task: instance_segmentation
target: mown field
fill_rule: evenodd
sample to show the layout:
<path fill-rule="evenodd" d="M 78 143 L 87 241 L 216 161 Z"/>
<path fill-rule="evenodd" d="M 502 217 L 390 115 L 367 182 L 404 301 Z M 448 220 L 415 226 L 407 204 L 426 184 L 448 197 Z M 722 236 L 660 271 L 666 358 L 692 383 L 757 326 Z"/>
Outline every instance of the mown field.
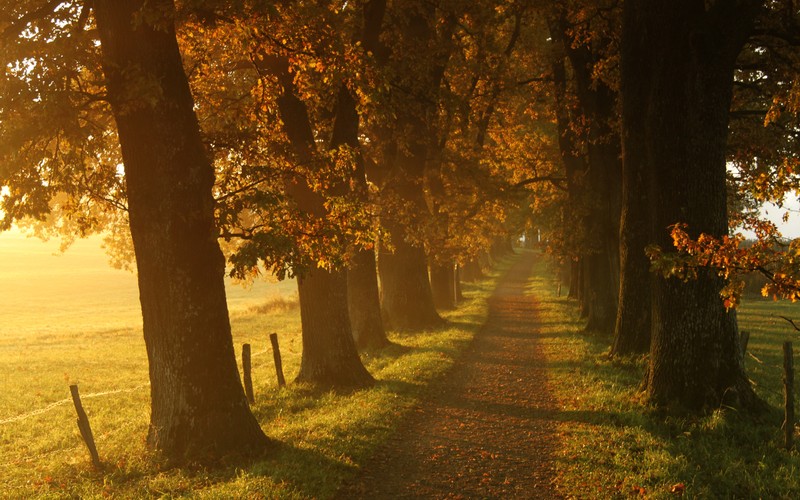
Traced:
<path fill-rule="evenodd" d="M 745 299 L 738 316 L 741 328 L 752 331 L 746 367 L 758 393 L 773 409 L 756 417 L 739 414 L 737 410 L 720 406 L 701 418 L 669 415 L 649 408 L 643 404 L 640 389 L 645 359 L 610 360 L 607 355 L 612 338 L 582 331 L 575 303 L 556 295 L 552 276 L 542 261 L 529 285 L 529 292 L 539 297 L 543 345 L 549 359 L 551 389 L 560 402 L 559 433 L 563 446 L 558 462 L 560 490 L 569 498 L 677 498 L 800 498 L 800 454 L 782 449 L 782 344 L 784 340 L 800 340 L 789 324 L 778 315 L 800 318 L 800 305 L 753 297 Z M 800 355 L 800 341 L 794 351 Z"/>
<path fill-rule="evenodd" d="M 374 388 L 350 393 L 321 392 L 296 383 L 280 391 L 276 385 L 268 334 L 278 332 L 287 380 L 297 373 L 301 353 L 300 324 L 293 283 L 258 283 L 249 290 L 229 285 L 229 301 L 235 345 L 249 342 L 253 347 L 253 372 L 256 402 L 252 409 L 268 436 L 275 441 L 275 449 L 264 459 L 246 463 L 225 463 L 211 469 L 199 466 L 162 470 L 145 449 L 149 396 L 146 363 L 134 276 L 108 268 L 95 243 L 80 242 L 64 256 L 48 257 L 58 245 L 40 246 L 0 239 L 0 288 L 3 292 L 0 317 L 0 365 L 4 372 L 0 382 L 0 497 L 9 498 L 146 498 L 196 497 L 205 498 L 329 498 L 387 436 L 432 381 L 446 372 L 486 319 L 486 299 L 494 288 L 494 280 L 505 264 L 487 280 L 464 289 L 468 300 L 456 311 L 446 315 L 450 325 L 435 331 L 390 334 L 396 345 L 377 352 L 363 353 L 364 362 L 379 382 Z M 78 432 L 68 389 L 69 383 L 78 383 L 105 469 L 93 471 Z"/>

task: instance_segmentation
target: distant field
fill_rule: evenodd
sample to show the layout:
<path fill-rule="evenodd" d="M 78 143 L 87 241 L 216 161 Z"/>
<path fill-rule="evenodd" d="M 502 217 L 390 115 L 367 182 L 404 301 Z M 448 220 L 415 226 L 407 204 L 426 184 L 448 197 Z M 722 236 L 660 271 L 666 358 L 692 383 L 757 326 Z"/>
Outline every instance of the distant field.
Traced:
<path fill-rule="evenodd" d="M 142 329 L 136 278 L 133 273 L 111 268 L 97 237 L 78 241 L 63 254 L 59 252 L 59 241 L 42 242 L 14 231 L 0 233 L 0 344 L 35 334 L 41 339 L 46 334 L 83 334 L 131 328 Z M 229 309 L 233 313 L 241 312 L 277 297 L 293 297 L 296 293 L 295 281 L 271 282 L 261 280 L 248 287 L 229 283 L 227 289 Z"/>
<path fill-rule="evenodd" d="M 0 392 L 7 396 L 0 398 L 0 421 L 64 399 L 67 383 L 79 383 L 84 392 L 98 392 L 136 387 L 147 383 L 146 354 L 141 330 L 142 322 L 135 274 L 111 268 L 97 238 L 78 241 L 66 253 L 60 254 L 58 241 L 44 242 L 14 232 L 0 233 L 0 364 L 4 372 L 0 380 Z M 287 316 L 253 315 L 252 311 L 274 301 L 293 300 L 296 296 L 295 281 L 269 282 L 261 280 L 248 287 L 228 282 L 227 293 L 234 334 L 239 339 L 252 333 L 253 337 L 273 331 L 295 334 L 299 326 L 294 318 L 287 320 Z M 146 396 L 147 390 L 140 390 L 139 397 Z"/>

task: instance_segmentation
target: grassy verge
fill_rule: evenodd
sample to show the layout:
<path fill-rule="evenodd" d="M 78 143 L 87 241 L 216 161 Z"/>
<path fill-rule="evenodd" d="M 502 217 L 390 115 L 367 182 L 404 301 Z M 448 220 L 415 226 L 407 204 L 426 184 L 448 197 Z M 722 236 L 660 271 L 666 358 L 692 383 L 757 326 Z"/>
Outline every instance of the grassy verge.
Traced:
<path fill-rule="evenodd" d="M 577 311 L 573 302 L 555 296 L 555 288 L 544 263 L 540 263 L 527 291 L 539 298 L 542 340 L 548 358 L 552 390 L 560 401 L 559 432 L 564 447 L 557 461 L 559 487 L 565 496 L 579 498 L 623 498 L 634 496 L 653 498 L 671 498 L 682 495 L 688 498 L 800 498 L 800 455 L 779 449 L 782 418 L 777 406 L 781 401 L 781 343 L 790 331 L 774 317 L 778 308 L 790 307 L 762 301 L 745 305 L 740 313 L 741 326 L 752 331 L 750 349 L 764 364 L 748 359 L 747 367 L 760 395 L 773 405 L 772 412 L 756 421 L 723 407 L 704 417 L 681 418 L 659 415 L 641 404 L 639 390 L 644 364 L 642 359 L 611 361 L 607 356 L 611 338 L 582 333 Z M 796 316 L 799 308 L 791 306 Z"/>
<path fill-rule="evenodd" d="M 291 384 L 283 390 L 277 389 L 268 338 L 269 332 L 279 332 L 285 372 L 290 378 L 299 368 L 301 348 L 299 312 L 285 301 L 231 316 L 236 346 L 249 342 L 253 347 L 253 374 L 257 401 L 252 410 L 277 447 L 265 458 L 254 462 L 224 464 L 213 469 L 198 467 L 159 470 L 146 452 L 143 442 L 149 416 L 146 360 L 140 332 L 131 329 L 101 332 L 86 338 L 56 335 L 24 337 L 0 346 L 0 364 L 8 370 L 0 392 L 0 497 L 18 498 L 109 497 L 128 498 L 190 496 L 194 498 L 323 498 L 331 496 L 396 428 L 405 412 L 422 396 L 429 385 L 448 370 L 487 318 L 487 299 L 494 288 L 496 279 L 510 264 L 505 261 L 487 280 L 465 287 L 466 301 L 455 311 L 445 314 L 449 326 L 433 331 L 390 334 L 395 346 L 362 355 L 365 363 L 378 382 L 374 388 L 350 393 L 321 392 L 303 384 Z M 104 472 L 92 472 L 75 424 L 74 409 L 66 401 L 38 414 L 25 414 L 68 397 L 67 384 L 78 380 L 105 468 Z"/>

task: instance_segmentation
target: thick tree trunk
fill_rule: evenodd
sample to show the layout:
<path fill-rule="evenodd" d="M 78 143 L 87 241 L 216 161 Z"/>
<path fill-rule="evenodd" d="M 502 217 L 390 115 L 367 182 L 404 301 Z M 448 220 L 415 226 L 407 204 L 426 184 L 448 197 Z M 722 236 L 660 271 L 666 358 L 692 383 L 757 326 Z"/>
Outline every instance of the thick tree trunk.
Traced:
<path fill-rule="evenodd" d="M 377 266 L 374 249 L 362 249 L 356 253 L 347 272 L 348 286 L 348 305 L 353 336 L 357 347 L 361 349 L 375 349 L 384 347 L 390 343 L 386 335 L 382 319 L 377 274 Z"/>
<path fill-rule="evenodd" d="M 608 333 L 612 331 L 616 315 L 616 301 L 613 294 L 614 290 L 608 253 L 598 252 L 591 254 L 584 258 L 586 264 L 584 302 L 587 321 L 585 328 L 589 331 Z"/>
<path fill-rule="evenodd" d="M 640 169 L 643 165 L 637 161 L 626 162 L 624 189 L 624 196 L 620 235 L 620 283 L 619 296 L 611 355 L 618 356 L 647 353 L 649 349 L 651 336 L 651 284 L 650 263 L 645 254 L 645 248 L 648 243 L 648 210 L 641 172 L 629 171 L 636 168 Z"/>
<path fill-rule="evenodd" d="M 579 300 L 580 294 L 580 273 L 581 265 L 579 259 L 573 259 L 570 261 L 569 272 L 569 287 L 568 298 L 572 299 Z"/>
<path fill-rule="evenodd" d="M 384 211 L 382 221 L 390 235 L 393 251 L 382 248 L 379 257 L 382 306 L 390 327 L 404 329 L 419 329 L 436 327 L 445 323 L 436 311 L 430 286 L 425 248 L 424 222 L 430 215 L 424 192 L 425 174 L 432 148 L 436 143 L 436 131 L 431 117 L 435 116 L 439 90 L 448 51 L 439 52 L 440 46 L 436 36 L 437 10 L 434 4 L 400 4 L 396 6 L 394 19 L 398 28 L 400 50 L 393 52 L 390 57 L 397 71 L 398 87 L 409 86 L 420 94 L 412 98 L 407 92 L 396 91 L 393 95 L 398 103 L 398 116 L 388 144 L 392 144 L 385 159 L 388 172 L 382 191 L 386 207 L 393 207 Z M 420 51 L 434 51 L 422 63 L 409 52 L 410 47 Z"/>
<path fill-rule="evenodd" d="M 393 238 L 394 252 L 381 252 L 379 259 L 379 267 L 381 283 L 381 302 L 390 328 L 416 330 L 439 327 L 445 322 L 437 313 L 433 300 L 427 267 L 427 259 L 423 248 L 409 244 L 402 239 L 403 232 L 400 228 L 388 226 Z"/>
<path fill-rule="evenodd" d="M 643 144 L 631 144 L 625 149 L 644 148 L 648 168 L 652 240 L 668 251 L 673 247 L 667 226 L 684 221 L 695 236 L 702 232 L 719 237 L 727 234 L 725 155 L 734 63 L 755 18 L 758 2 L 708 7 L 701 1 L 655 3 L 633 0 L 625 3 L 625 26 L 623 38 L 623 90 L 643 86 L 632 94 L 647 96 L 646 105 L 637 111 L 644 114 L 646 136 Z M 738 346 L 735 318 L 724 310 L 719 292 L 724 282 L 713 273 L 700 270 L 698 279 L 686 281 L 656 277 L 653 284 L 652 342 L 646 387 L 649 399 L 659 405 L 675 404 L 693 410 L 717 408 L 722 404 L 749 405 L 758 401 L 743 370 L 743 362 Z M 647 66 L 635 65 L 644 58 Z M 634 112 L 630 106 L 622 106 L 629 112 Z"/>
<path fill-rule="evenodd" d="M 460 271 L 460 275 L 461 279 L 465 282 L 473 282 L 484 278 L 485 276 L 477 258 L 473 258 L 466 263 Z"/>
<path fill-rule="evenodd" d="M 109 98 L 115 115 L 125 168 L 130 224 L 136 258 L 151 389 L 151 413 L 148 445 L 172 461 L 213 458 L 232 452 L 261 451 L 269 442 L 250 411 L 239 378 L 231 335 L 223 280 L 225 266 L 214 223 L 212 189 L 214 173 L 203 146 L 171 19 L 175 9 L 171 0 L 127 1 L 99 0 L 93 3 L 100 37 Z M 142 82 L 159 86 L 150 95 L 141 95 L 149 89 Z M 149 22 L 156 15 L 157 25 Z"/>
<path fill-rule="evenodd" d="M 454 309 L 456 306 L 456 282 L 454 265 L 451 263 L 442 264 L 434 261 L 430 265 L 430 280 L 434 303 L 438 309 Z"/>
<path fill-rule="evenodd" d="M 622 82 L 622 125 L 623 165 L 622 206 L 620 224 L 620 286 L 616 321 L 611 354 L 619 356 L 649 352 L 651 334 L 651 308 L 652 304 L 650 263 L 645 253 L 645 248 L 649 243 L 649 224 L 648 183 L 646 179 L 645 118 L 643 111 L 647 105 L 648 76 L 643 73 L 634 82 L 629 75 Z M 640 49 L 629 45 L 623 59 L 625 70 L 631 73 L 647 67 L 646 54 L 642 54 Z"/>
<path fill-rule="evenodd" d="M 371 384 L 374 380 L 364 367 L 357 353 L 351 331 L 348 307 L 346 276 L 345 271 L 333 271 L 315 270 L 297 279 L 301 313 L 303 348 L 300 372 L 296 378 L 297 382 L 307 382 L 327 387 L 359 387 Z"/>

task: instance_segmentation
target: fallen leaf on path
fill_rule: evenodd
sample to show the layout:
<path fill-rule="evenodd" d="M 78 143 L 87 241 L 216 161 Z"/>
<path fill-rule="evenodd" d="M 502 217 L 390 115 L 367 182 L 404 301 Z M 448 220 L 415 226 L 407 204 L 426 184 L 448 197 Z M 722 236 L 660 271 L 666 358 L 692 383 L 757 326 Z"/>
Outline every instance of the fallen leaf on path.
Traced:
<path fill-rule="evenodd" d="M 671 489 L 670 490 L 671 493 L 677 496 L 682 496 L 685 491 L 685 484 L 683 483 L 678 483 L 674 485 L 673 485 Z"/>

